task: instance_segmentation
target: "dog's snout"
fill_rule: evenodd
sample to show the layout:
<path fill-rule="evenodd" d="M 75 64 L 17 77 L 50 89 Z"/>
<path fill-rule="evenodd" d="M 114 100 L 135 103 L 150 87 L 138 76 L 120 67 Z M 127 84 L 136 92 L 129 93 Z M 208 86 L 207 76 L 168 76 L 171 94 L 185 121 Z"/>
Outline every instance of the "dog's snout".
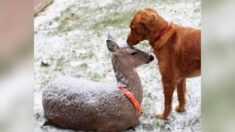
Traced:
<path fill-rule="evenodd" d="M 130 47 L 131 46 L 136 45 L 138 43 L 135 39 L 133 35 L 130 33 L 128 36 L 127 41 L 126 41 Z"/>
<path fill-rule="evenodd" d="M 131 39 L 130 35 L 129 35 L 126 42 L 128 43 L 128 45 L 132 46 L 131 43 Z"/>

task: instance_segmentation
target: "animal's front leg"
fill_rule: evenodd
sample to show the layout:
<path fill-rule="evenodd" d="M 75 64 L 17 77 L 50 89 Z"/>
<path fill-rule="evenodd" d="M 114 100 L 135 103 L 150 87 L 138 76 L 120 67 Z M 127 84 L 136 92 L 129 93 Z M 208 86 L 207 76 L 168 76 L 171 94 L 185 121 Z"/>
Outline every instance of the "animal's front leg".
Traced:
<path fill-rule="evenodd" d="M 176 83 L 174 79 L 168 79 L 162 78 L 162 81 L 164 89 L 164 104 L 165 106 L 163 114 L 161 114 L 157 115 L 157 118 L 162 119 L 166 119 L 169 115 L 172 109 L 172 100 L 173 94 L 175 87 Z"/>
<path fill-rule="evenodd" d="M 178 112 L 182 112 L 185 111 L 185 105 L 186 101 L 185 97 L 186 89 L 186 79 L 181 79 L 177 84 L 177 90 L 179 105 L 174 109 Z"/>

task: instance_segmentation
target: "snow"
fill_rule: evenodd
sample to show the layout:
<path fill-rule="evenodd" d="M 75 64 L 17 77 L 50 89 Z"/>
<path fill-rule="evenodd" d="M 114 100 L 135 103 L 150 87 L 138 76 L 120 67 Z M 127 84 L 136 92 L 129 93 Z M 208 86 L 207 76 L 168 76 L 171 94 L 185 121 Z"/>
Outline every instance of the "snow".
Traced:
<path fill-rule="evenodd" d="M 116 79 L 113 71 L 109 72 L 104 72 L 112 66 L 111 61 L 111 55 L 108 50 L 106 45 L 107 33 L 110 31 L 114 33 L 119 40 L 125 41 L 130 30 L 129 25 L 131 19 L 135 12 L 146 7 L 152 7 L 158 10 L 158 13 L 170 23 L 171 21 L 180 25 L 193 27 L 197 28 L 201 28 L 201 16 L 200 12 L 194 12 L 194 9 L 201 9 L 199 0 L 180 1 L 182 0 L 171 1 L 159 0 L 161 1 L 149 0 L 148 1 L 140 0 L 142 1 L 102 0 L 56 0 L 35 18 L 34 32 L 35 38 L 35 45 L 34 49 L 35 55 L 35 76 L 34 99 L 34 106 L 35 132 L 75 132 L 72 130 L 61 129 L 50 125 L 43 126 L 46 120 L 42 106 L 42 92 L 49 83 L 61 76 L 69 76 L 78 73 L 86 78 L 96 82 L 102 82 L 108 85 L 116 86 Z M 168 120 L 159 120 L 154 116 L 163 112 L 164 104 L 164 99 L 161 81 L 161 76 L 158 69 L 157 61 L 155 58 L 154 62 L 139 67 L 137 71 L 141 79 L 144 91 L 144 96 L 142 104 L 142 110 L 143 114 L 140 117 L 140 124 L 136 129 L 137 132 L 173 131 L 201 131 L 201 79 L 200 77 L 187 80 L 187 92 L 186 97 L 187 101 L 186 108 L 186 112 L 178 113 L 173 110 L 170 116 Z M 136 47 L 152 54 L 152 50 L 147 41 L 144 41 Z M 173 109 L 178 105 L 177 95 L 175 91 L 173 102 Z M 50 66 L 41 66 L 41 60 L 48 62 Z M 69 21 L 65 20 L 66 16 L 72 19 Z"/>
<path fill-rule="evenodd" d="M 64 76 L 66 77 L 60 77 L 51 83 L 49 85 L 45 91 L 44 90 L 45 98 L 45 99 L 51 97 L 52 99 L 55 98 L 57 99 L 63 100 L 63 98 L 61 99 L 60 98 L 61 91 L 65 91 L 65 95 L 62 96 L 65 97 L 66 97 L 67 94 L 69 96 L 75 94 L 82 95 L 82 97 L 75 101 L 78 101 L 90 103 L 95 105 L 99 105 L 99 96 L 109 96 L 112 94 L 116 94 L 117 90 L 118 92 L 119 90 L 117 87 L 105 84 L 106 83 L 101 83 L 90 81 L 86 79 L 82 78 L 76 78 L 68 76 Z M 68 104 L 73 103 L 71 102 L 67 102 Z"/>
<path fill-rule="evenodd" d="M 106 112 L 103 112 L 103 109 L 116 110 L 115 106 L 119 105 L 115 102 L 111 102 L 113 97 L 117 99 L 122 98 L 122 99 L 125 97 L 123 93 L 115 86 L 104 84 L 106 83 L 95 82 L 82 78 L 78 78 L 67 76 L 63 76 L 65 77 L 60 77 L 50 83 L 47 87 L 43 92 L 43 98 L 44 103 L 47 102 L 47 106 L 48 108 L 53 105 L 54 105 L 56 101 L 57 101 L 61 102 L 61 106 L 62 105 L 68 106 L 64 108 L 67 108 L 71 110 L 71 105 L 78 105 L 77 109 L 81 109 L 86 112 L 91 111 L 95 111 L 96 114 L 97 112 L 97 116 L 101 116 Z M 86 107 L 80 108 L 81 104 L 86 105 Z M 66 111 L 68 112 L 64 112 L 64 114 L 68 113 L 72 113 L 72 111 Z M 74 114 L 78 114 L 75 111 Z M 106 103 L 109 102 L 108 104 Z M 58 111 L 60 110 L 55 110 Z"/>
<path fill-rule="evenodd" d="M 119 48 L 124 48 L 129 47 L 127 43 L 128 42 L 121 41 L 116 39 L 115 35 L 111 32 L 108 32 L 108 40 L 112 40 L 113 41 L 117 44 Z"/>

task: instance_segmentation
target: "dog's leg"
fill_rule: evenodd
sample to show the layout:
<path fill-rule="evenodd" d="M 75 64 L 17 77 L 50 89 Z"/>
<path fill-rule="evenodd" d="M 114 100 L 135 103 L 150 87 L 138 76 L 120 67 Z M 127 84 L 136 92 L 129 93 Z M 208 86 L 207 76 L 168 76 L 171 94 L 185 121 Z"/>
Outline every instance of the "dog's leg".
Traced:
<path fill-rule="evenodd" d="M 186 101 L 185 97 L 186 89 L 186 79 L 181 79 L 177 84 L 177 90 L 179 105 L 174 109 L 178 112 L 182 112 L 185 111 L 185 105 Z"/>
<path fill-rule="evenodd" d="M 175 80 L 173 79 L 166 79 L 162 78 L 162 81 L 164 89 L 164 100 L 165 98 L 164 102 L 165 106 L 163 114 L 161 114 L 157 115 L 157 118 L 164 119 L 166 119 L 170 113 L 172 109 L 172 100 L 173 94 L 176 84 Z"/>

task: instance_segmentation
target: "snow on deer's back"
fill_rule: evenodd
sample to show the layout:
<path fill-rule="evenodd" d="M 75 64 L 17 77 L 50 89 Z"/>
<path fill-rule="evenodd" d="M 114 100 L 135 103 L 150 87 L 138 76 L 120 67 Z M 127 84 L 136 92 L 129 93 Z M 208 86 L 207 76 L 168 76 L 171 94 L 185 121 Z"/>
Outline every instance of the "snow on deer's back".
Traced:
<path fill-rule="evenodd" d="M 120 105 L 126 98 L 122 92 L 116 86 L 112 86 L 104 83 L 95 82 L 82 78 L 78 78 L 67 76 L 63 77 L 61 77 L 50 83 L 46 89 L 43 93 L 44 99 L 44 104 L 43 105 L 50 105 L 50 102 L 52 107 L 50 109 L 55 105 L 59 105 L 61 107 L 56 107 L 52 113 L 48 113 L 48 116 L 53 115 L 56 111 L 56 113 L 61 112 L 61 114 L 69 114 L 66 116 L 71 116 L 70 118 L 75 117 L 73 116 L 79 117 L 85 121 L 88 113 L 90 115 L 95 115 L 91 117 L 95 119 L 99 117 L 105 116 L 109 112 L 116 115 L 120 115 L 120 111 L 116 111 L 116 109 L 120 107 Z M 55 100 L 59 100 L 58 104 L 54 104 L 56 103 L 52 101 Z M 71 105 L 68 110 L 73 110 L 67 112 L 68 108 L 69 107 L 65 107 Z M 86 113 L 79 115 L 82 111 L 86 112 Z M 85 117 L 80 117 L 83 116 Z"/>

